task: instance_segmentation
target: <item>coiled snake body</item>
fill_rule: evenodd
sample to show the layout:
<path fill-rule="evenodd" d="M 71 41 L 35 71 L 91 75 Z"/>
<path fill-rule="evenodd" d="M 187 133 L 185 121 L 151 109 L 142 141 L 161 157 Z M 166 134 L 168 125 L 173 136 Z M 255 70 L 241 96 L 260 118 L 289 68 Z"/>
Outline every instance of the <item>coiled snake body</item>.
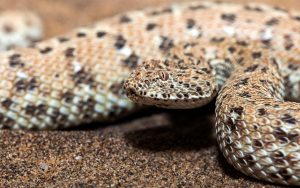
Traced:
<path fill-rule="evenodd" d="M 136 102 L 170 108 L 189 108 L 201 106 L 212 100 L 218 91 L 216 114 L 217 118 L 216 123 L 217 137 L 221 150 L 226 158 L 235 168 L 248 175 L 267 181 L 300 186 L 300 106 L 293 102 L 284 102 L 283 98 L 294 100 L 300 100 L 299 85 L 300 75 L 299 71 L 300 61 L 300 13 L 269 6 L 255 4 L 243 5 L 207 2 L 189 2 L 181 4 L 129 12 L 102 21 L 90 27 L 80 28 L 66 35 L 38 43 L 33 48 L 12 50 L 0 54 L 0 123 L 1 128 L 24 129 L 47 129 L 64 128 L 92 121 L 105 121 L 135 110 L 138 106 L 128 100 L 123 89 L 123 83 L 129 98 Z M 131 77 L 127 79 L 133 70 Z"/>

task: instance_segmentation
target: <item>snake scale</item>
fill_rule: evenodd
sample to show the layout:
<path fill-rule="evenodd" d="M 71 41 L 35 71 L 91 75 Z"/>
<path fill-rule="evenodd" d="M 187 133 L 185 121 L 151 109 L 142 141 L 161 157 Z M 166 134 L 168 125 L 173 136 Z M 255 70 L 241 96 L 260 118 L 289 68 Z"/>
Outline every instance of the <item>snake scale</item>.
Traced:
<path fill-rule="evenodd" d="M 217 137 L 220 148 L 228 162 L 245 174 L 266 181 L 289 185 L 300 185 L 300 105 L 294 102 L 285 102 L 284 99 L 300 101 L 300 75 L 299 71 L 300 61 L 300 13 L 260 4 L 252 4 L 242 5 L 218 2 L 207 2 L 197 1 L 127 12 L 98 22 L 91 26 L 78 28 L 64 35 L 37 43 L 29 48 L 18 48 L 0 53 L 0 127 L 14 129 L 49 129 L 66 128 L 94 121 L 107 121 L 134 111 L 141 106 L 128 100 L 127 96 L 135 102 L 169 108 L 190 108 L 199 107 L 209 102 L 217 95 L 216 122 Z"/>

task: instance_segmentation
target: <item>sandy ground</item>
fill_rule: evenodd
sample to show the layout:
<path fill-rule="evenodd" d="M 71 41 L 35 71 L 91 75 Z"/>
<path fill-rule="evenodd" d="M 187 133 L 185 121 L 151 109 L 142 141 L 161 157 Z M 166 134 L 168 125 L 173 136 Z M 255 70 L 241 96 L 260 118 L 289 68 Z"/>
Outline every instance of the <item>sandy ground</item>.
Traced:
<path fill-rule="evenodd" d="M 119 186 L 164 187 L 277 187 L 247 177 L 238 172 L 225 161 L 217 147 L 213 129 L 214 119 L 214 105 L 212 104 L 201 109 L 189 110 L 172 110 L 150 109 L 109 125 L 96 123 L 89 125 L 84 125 L 75 130 L 65 131 L 50 131 L 30 132 L 5 130 L 0 132 L 0 187 L 104 187 Z M 110 16 L 126 10 L 170 2 L 173 0 L 151 0 L 113 0 L 109 1 L 101 0 L 0 0 L 0 11 L 10 8 L 21 9 L 28 9 L 34 11 L 40 15 L 45 23 L 46 38 L 60 34 L 80 25 L 87 25 L 101 18 Z M 300 7 L 300 0 L 267 0 L 259 1 L 290 8 Z"/>

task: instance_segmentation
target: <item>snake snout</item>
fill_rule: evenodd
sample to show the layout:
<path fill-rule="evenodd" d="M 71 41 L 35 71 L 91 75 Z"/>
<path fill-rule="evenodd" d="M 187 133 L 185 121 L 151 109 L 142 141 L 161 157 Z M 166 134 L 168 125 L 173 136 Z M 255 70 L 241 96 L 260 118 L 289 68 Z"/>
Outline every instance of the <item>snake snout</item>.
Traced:
<path fill-rule="evenodd" d="M 136 95 L 137 97 L 137 93 L 135 89 L 130 83 L 126 82 L 123 87 L 124 90 L 126 95 L 127 95 L 127 97 L 131 99 L 135 97 Z"/>
<path fill-rule="evenodd" d="M 135 90 L 133 88 L 130 88 L 126 89 L 126 95 L 128 96 L 132 96 L 136 95 Z"/>

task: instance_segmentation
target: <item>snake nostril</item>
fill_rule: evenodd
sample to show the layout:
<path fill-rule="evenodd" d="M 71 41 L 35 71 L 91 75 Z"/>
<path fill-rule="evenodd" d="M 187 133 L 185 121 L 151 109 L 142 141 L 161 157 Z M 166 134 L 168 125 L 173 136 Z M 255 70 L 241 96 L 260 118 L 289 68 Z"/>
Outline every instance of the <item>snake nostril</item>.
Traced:
<path fill-rule="evenodd" d="M 127 96 L 135 96 L 136 94 L 135 90 L 132 88 L 127 88 L 126 91 Z"/>

